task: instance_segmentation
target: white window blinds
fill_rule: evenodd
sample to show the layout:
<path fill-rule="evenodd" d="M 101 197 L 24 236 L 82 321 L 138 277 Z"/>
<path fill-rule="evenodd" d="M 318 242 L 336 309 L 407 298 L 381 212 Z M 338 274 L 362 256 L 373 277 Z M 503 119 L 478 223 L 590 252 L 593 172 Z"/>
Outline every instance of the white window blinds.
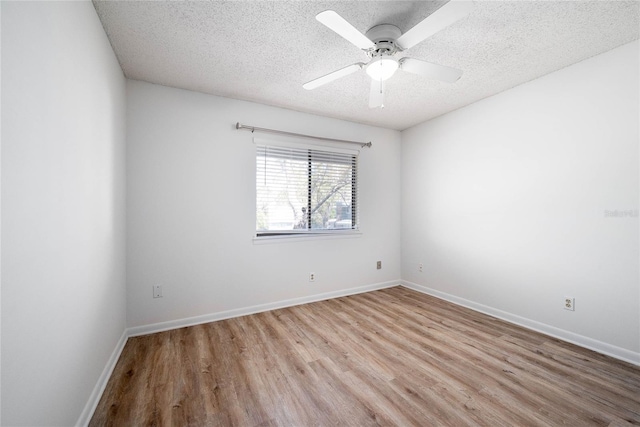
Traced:
<path fill-rule="evenodd" d="M 256 159 L 256 235 L 300 234 L 342 232 L 357 229 L 357 154 L 334 151 L 330 148 L 286 147 L 257 144 Z"/>

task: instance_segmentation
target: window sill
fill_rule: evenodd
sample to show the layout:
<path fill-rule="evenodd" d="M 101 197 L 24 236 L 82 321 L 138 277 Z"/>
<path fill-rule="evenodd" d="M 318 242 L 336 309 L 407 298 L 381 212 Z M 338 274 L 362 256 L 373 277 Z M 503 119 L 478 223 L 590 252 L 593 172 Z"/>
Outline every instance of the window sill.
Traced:
<path fill-rule="evenodd" d="M 276 235 L 254 236 L 253 241 L 254 245 L 266 244 L 283 243 L 323 240 L 328 239 L 333 239 L 358 238 L 362 236 L 362 232 L 358 231 L 348 231 L 350 232 L 329 233 L 307 234 Z"/>

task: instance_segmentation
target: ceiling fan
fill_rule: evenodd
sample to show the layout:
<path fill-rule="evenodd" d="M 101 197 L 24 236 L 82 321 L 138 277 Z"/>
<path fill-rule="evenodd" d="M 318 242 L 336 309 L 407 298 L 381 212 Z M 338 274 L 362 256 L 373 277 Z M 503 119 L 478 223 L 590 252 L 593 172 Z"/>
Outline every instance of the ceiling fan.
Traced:
<path fill-rule="evenodd" d="M 369 104 L 370 108 L 384 107 L 384 81 L 391 77 L 397 69 L 451 83 L 456 81 L 463 75 L 461 70 L 408 57 L 395 58 L 396 54 L 412 47 L 464 17 L 469 14 L 473 7 L 472 1 L 451 0 L 412 28 L 403 34 L 399 28 L 390 24 L 377 25 L 369 29 L 364 35 L 333 10 L 329 10 L 319 13 L 315 18 L 320 22 L 365 52 L 370 59 L 368 63 L 358 62 L 303 84 L 304 89 L 311 90 L 353 73 L 364 68 L 372 80 L 371 85 Z"/>

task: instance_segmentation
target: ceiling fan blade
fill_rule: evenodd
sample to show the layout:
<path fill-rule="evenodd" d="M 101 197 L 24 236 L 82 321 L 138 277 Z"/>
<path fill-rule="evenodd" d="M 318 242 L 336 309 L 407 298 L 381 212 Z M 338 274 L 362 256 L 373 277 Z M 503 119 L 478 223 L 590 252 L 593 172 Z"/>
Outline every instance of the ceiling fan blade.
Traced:
<path fill-rule="evenodd" d="M 328 10 L 318 14 L 316 17 L 317 20 L 359 48 L 366 50 L 375 47 L 374 43 L 333 10 Z"/>
<path fill-rule="evenodd" d="M 371 84 L 369 104 L 369 108 L 384 108 L 384 81 L 371 79 Z"/>
<path fill-rule="evenodd" d="M 462 76 L 463 71 L 458 69 L 428 62 L 406 57 L 401 59 L 400 60 L 400 68 L 404 71 L 439 80 L 449 83 L 455 82 Z"/>
<path fill-rule="evenodd" d="M 473 1 L 457 0 L 451 0 L 398 38 L 397 43 L 404 49 L 408 49 L 447 27 L 468 15 L 473 8 Z"/>
<path fill-rule="evenodd" d="M 364 63 L 356 63 L 310 81 L 304 84 L 303 88 L 307 90 L 311 90 L 353 73 L 363 68 Z"/>

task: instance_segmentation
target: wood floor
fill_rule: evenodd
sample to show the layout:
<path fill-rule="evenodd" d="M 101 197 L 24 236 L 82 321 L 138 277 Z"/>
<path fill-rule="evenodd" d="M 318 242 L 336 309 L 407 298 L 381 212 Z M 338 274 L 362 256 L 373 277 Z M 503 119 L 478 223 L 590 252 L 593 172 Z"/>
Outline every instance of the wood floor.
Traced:
<path fill-rule="evenodd" d="M 318 425 L 487 426 L 611 426 L 640 425 L 640 368 L 401 287 L 377 291 L 129 339 L 92 419 L 90 426 L 217 426 L 314 426 Z"/>

